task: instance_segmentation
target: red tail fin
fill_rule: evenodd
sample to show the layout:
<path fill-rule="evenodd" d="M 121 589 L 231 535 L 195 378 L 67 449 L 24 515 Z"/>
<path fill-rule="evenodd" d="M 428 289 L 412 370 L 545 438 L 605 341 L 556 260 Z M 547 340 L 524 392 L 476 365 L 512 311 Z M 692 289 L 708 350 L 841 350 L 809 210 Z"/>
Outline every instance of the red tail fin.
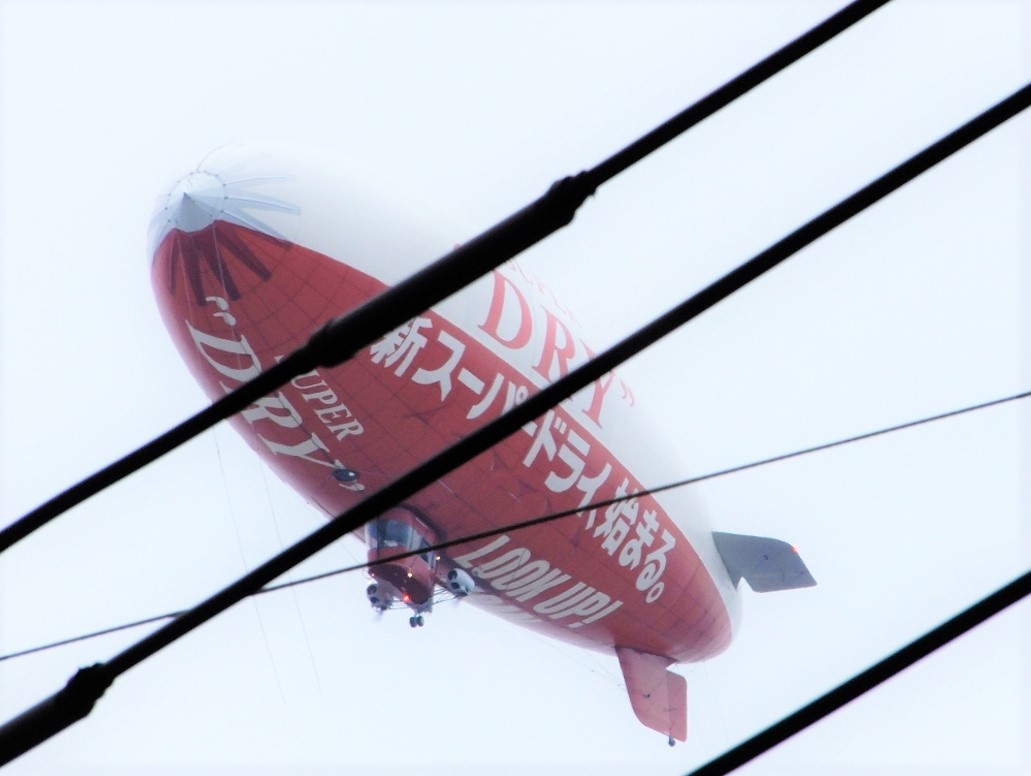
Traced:
<path fill-rule="evenodd" d="M 619 660 L 633 709 L 640 722 L 649 728 L 668 735 L 671 746 L 674 740 L 685 741 L 687 733 L 686 698 L 687 684 L 683 677 L 666 670 L 674 661 L 669 658 L 641 652 L 618 646 L 615 651 Z"/>

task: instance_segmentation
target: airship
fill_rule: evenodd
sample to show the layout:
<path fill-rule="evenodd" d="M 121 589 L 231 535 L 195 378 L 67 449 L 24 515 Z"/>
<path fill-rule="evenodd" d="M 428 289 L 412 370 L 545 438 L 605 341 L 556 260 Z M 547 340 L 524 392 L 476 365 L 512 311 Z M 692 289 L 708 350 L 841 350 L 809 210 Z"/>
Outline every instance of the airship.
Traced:
<path fill-rule="evenodd" d="M 549 637 L 617 657 L 637 720 L 674 742 L 687 740 L 687 681 L 669 667 L 712 657 L 726 649 L 739 625 L 741 580 L 758 593 L 816 585 L 795 547 L 778 539 L 716 531 L 684 491 L 644 494 L 645 485 L 684 476 L 677 455 L 618 372 L 611 372 L 504 441 L 363 526 L 358 537 L 367 545 L 370 581 L 366 594 L 373 610 L 406 610 L 412 629 L 420 628 L 439 601 L 455 597 Z M 461 236 L 440 219 L 400 207 L 392 189 L 352 164 L 324 153 L 280 144 L 240 143 L 215 150 L 160 197 L 150 229 L 151 279 L 163 321 L 189 370 L 212 400 L 222 397 L 300 347 L 329 319 L 353 309 L 450 251 Z M 251 448 L 283 479 L 329 519 L 592 357 L 591 349 L 575 316 L 543 280 L 514 260 L 392 331 L 377 333 L 373 343 L 343 365 L 302 373 L 231 420 Z M 565 510 L 565 518 L 515 530 L 507 526 Z"/>

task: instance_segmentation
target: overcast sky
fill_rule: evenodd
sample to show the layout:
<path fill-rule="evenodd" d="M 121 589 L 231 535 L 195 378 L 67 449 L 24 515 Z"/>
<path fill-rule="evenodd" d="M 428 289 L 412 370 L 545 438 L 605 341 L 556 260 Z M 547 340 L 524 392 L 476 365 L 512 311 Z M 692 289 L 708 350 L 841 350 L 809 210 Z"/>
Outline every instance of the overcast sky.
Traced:
<path fill-rule="evenodd" d="M 562 176 L 594 164 L 839 8 L 841 1 L 600 3 L 0 2 L 0 519 L 6 523 L 205 405 L 161 324 L 151 293 L 145 235 L 155 199 L 218 145 L 244 139 L 287 141 L 332 150 L 417 193 L 461 226 L 456 243 L 502 219 Z M 1024 470 L 1028 410 L 1013 405 L 695 487 L 714 528 L 793 541 L 820 584 L 811 590 L 759 595 L 744 590 L 744 621 L 736 642 L 718 659 L 677 669 L 688 679 L 689 741 L 674 748 L 635 721 L 615 659 L 565 647 L 464 605 L 440 607 L 418 632 L 397 612 L 374 618 L 359 573 L 244 603 L 120 678 L 88 718 L 9 767 L 10 774 L 248 773 L 498 774 L 553 771 L 606 774 L 683 774 L 819 694 L 1031 566 Z M 689 476 L 1017 392 L 1029 383 L 1024 257 L 1030 117 L 1018 117 L 626 365 L 623 373 L 660 433 L 670 436 Z M 521 259 L 555 288 L 602 348 L 1028 81 L 1031 11 L 1018 0 L 899 0 L 600 190 L 569 227 Z M 255 459 L 228 427 L 220 427 L 49 526 L 0 557 L 0 653 L 190 605 L 321 524 L 321 517 Z M 742 771 L 746 774 L 1023 773 L 1031 770 L 1028 606 L 1009 613 Z M 147 631 L 140 629 L 0 664 L 0 718 L 7 719 L 58 689 L 78 666 L 108 658 Z M 357 543 L 342 543 L 304 565 L 307 571 L 334 568 L 364 556 Z"/>

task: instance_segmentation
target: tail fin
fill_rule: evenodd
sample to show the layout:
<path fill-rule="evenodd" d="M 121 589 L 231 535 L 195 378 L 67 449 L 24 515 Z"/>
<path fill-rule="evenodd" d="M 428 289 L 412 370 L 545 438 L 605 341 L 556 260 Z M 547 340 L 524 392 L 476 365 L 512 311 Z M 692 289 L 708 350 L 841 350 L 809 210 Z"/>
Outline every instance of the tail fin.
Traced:
<path fill-rule="evenodd" d="M 623 674 L 633 710 L 639 721 L 647 727 L 667 735 L 671 746 L 675 740 L 686 741 L 687 731 L 686 713 L 687 691 L 686 679 L 665 669 L 675 661 L 669 658 L 641 652 L 623 647 L 615 648 Z"/>
<path fill-rule="evenodd" d="M 793 546 L 784 541 L 763 537 L 717 532 L 712 532 L 716 547 L 735 586 L 744 578 L 756 593 L 816 586 L 816 582 Z"/>

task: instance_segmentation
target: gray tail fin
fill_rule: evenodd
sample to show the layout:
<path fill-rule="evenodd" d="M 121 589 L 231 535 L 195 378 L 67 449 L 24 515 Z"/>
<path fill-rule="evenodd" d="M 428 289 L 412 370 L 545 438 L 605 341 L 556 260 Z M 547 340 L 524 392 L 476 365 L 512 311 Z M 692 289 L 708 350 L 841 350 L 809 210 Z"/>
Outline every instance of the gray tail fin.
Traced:
<path fill-rule="evenodd" d="M 810 587 L 817 584 L 794 547 L 786 542 L 772 538 L 717 532 L 712 532 L 716 547 L 735 586 L 744 578 L 755 592 L 763 592 Z"/>

